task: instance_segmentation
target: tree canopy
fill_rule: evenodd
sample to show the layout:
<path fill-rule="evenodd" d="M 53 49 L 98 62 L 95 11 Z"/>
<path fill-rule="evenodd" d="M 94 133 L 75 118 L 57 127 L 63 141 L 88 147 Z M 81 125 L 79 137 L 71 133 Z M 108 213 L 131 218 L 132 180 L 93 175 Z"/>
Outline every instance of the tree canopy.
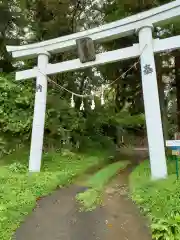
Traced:
<path fill-rule="evenodd" d="M 2 71 L 0 78 L 1 98 L 1 127 L 2 145 L 12 137 L 13 140 L 21 139 L 22 142 L 30 140 L 33 111 L 34 91 L 34 81 L 18 83 L 14 82 L 14 71 L 34 66 L 36 64 L 35 60 L 24 60 L 24 62 L 14 62 L 6 50 L 6 44 L 14 45 L 37 42 L 62 36 L 117 20 L 152 8 L 171 1 L 161 0 L 141 0 L 135 1 L 131 0 L 125 1 L 120 0 L 88 1 L 83 0 L 79 1 L 69 0 L 5 0 L 0 2 L 0 67 Z M 105 93 L 106 104 L 102 107 L 100 104 L 99 98 L 95 98 L 96 106 L 94 112 L 90 109 L 88 99 L 85 103 L 85 111 L 79 111 L 81 99 L 75 97 L 75 109 L 70 108 L 70 101 L 71 95 L 65 91 L 57 89 L 54 84 L 49 84 L 48 93 L 45 134 L 48 144 L 55 144 L 59 143 L 72 145 L 78 147 L 86 141 L 91 143 L 96 142 L 105 141 L 110 138 L 117 144 L 121 136 L 124 131 L 145 131 L 144 112 L 142 89 L 141 82 L 140 67 L 139 63 L 126 74 L 120 78 L 120 75 L 129 69 L 137 59 L 105 65 L 97 68 L 69 73 L 58 74 L 51 77 L 55 82 L 63 86 L 76 93 L 83 94 L 89 94 L 92 89 L 99 91 L 101 84 L 105 85 L 111 83 L 119 77 L 119 80 L 111 85 L 111 90 Z M 180 54 L 179 50 L 174 52 L 159 54 L 155 56 L 158 76 L 158 81 L 164 131 L 166 135 L 172 134 L 175 130 L 180 129 L 180 74 L 179 70 Z M 133 35 L 98 45 L 95 47 L 97 52 L 112 50 L 130 46 L 134 43 L 139 42 L 137 36 Z M 179 24 L 173 23 L 162 28 L 154 28 L 154 38 L 160 37 L 162 38 L 179 34 Z M 76 51 L 73 51 L 54 55 L 50 60 L 52 62 L 59 62 L 77 57 Z"/>

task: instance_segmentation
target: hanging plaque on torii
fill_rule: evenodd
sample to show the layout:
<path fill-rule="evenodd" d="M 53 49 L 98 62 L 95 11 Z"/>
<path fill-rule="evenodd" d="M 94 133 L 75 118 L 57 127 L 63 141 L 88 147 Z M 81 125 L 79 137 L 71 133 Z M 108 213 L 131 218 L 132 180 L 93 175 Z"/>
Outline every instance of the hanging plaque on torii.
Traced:
<path fill-rule="evenodd" d="M 79 58 L 82 64 L 83 63 L 94 61 L 96 60 L 96 56 L 94 43 L 92 39 L 88 37 L 80 39 L 78 39 L 76 41 L 77 50 Z"/>

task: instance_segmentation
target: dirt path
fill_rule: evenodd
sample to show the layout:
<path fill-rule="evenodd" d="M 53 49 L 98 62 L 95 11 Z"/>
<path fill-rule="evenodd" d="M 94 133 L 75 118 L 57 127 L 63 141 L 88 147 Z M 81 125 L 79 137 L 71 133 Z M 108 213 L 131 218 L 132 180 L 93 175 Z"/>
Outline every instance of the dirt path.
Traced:
<path fill-rule="evenodd" d="M 113 240 L 148 240 L 152 239 L 150 232 L 147 226 L 147 222 L 145 218 L 141 216 L 137 208 L 128 197 L 128 189 L 127 185 L 129 172 L 124 172 L 111 182 L 111 183 L 106 189 L 104 200 L 104 205 L 106 209 L 109 229 L 109 235 L 108 240 L 113 237 Z"/>
<path fill-rule="evenodd" d="M 17 240 L 92 240 L 151 240 L 148 230 L 145 226 L 145 220 L 140 217 L 139 213 L 131 201 L 127 199 L 127 174 L 121 174 L 108 186 L 105 193 L 103 206 L 98 208 L 92 212 L 79 212 L 78 207 L 74 198 L 77 192 L 83 191 L 83 188 L 79 186 L 71 186 L 70 188 L 58 190 L 51 195 L 39 201 L 37 208 L 34 211 L 26 220 L 17 231 L 14 237 Z"/>

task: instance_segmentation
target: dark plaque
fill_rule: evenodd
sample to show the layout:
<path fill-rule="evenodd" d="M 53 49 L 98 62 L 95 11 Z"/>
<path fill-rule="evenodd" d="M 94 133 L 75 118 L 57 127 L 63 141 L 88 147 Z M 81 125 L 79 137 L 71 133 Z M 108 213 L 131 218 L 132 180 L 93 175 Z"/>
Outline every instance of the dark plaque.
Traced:
<path fill-rule="evenodd" d="M 76 42 L 77 50 L 79 58 L 82 64 L 83 63 L 89 62 L 91 61 L 95 61 L 96 59 L 96 55 L 95 50 L 94 43 L 92 39 L 87 37 L 88 38 L 77 39 Z"/>

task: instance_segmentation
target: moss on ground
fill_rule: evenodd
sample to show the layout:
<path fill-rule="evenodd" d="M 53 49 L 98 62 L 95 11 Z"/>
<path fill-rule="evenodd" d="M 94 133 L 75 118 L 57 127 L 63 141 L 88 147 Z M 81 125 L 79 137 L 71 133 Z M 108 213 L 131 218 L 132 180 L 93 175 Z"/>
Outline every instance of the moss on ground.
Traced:
<path fill-rule="evenodd" d="M 103 191 L 106 185 L 119 171 L 124 169 L 125 168 L 126 168 L 129 163 L 128 161 L 121 161 L 109 165 L 100 170 L 99 171 L 89 178 L 89 180 L 84 183 L 89 189 L 82 193 L 80 193 L 76 195 L 76 199 L 80 204 L 80 210 L 83 211 L 91 211 L 96 208 L 96 207 L 102 203 L 102 197 Z"/>

